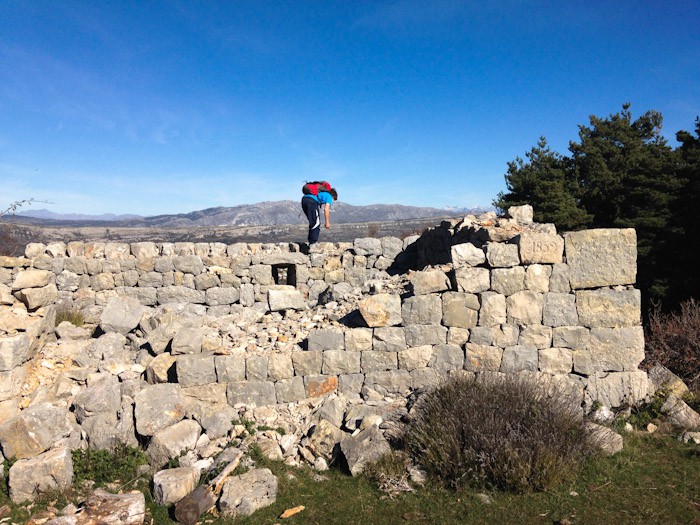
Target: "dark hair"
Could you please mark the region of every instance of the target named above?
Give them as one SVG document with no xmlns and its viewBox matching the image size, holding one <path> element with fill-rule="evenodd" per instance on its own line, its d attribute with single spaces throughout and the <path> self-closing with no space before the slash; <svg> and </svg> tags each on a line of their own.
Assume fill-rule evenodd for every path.
<svg viewBox="0 0 700 525">
<path fill-rule="evenodd" d="M 335 188 L 331 188 L 329 191 L 334 201 L 338 199 L 338 194 L 336 189 Z"/>
</svg>

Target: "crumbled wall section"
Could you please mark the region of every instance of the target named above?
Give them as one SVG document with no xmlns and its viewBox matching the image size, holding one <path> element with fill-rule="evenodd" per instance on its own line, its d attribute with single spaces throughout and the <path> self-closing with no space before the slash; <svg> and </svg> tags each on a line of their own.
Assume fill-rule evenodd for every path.
<svg viewBox="0 0 700 525">
<path fill-rule="evenodd" d="M 27 245 L 24 258 L 0 258 L 0 291 L 23 301 L 30 311 L 57 304 L 80 308 L 91 321 L 98 322 L 111 298 L 130 298 L 144 307 L 186 302 L 213 316 L 240 313 L 242 308 L 266 311 L 302 310 L 330 300 L 352 299 L 354 290 L 363 292 L 356 305 L 365 327 L 336 326 L 310 331 L 304 348 L 296 347 L 282 355 L 221 356 L 206 350 L 206 334 L 163 338 L 163 349 L 169 342 L 172 356 L 156 355 L 161 362 L 177 360 L 179 387 L 197 390 L 218 384 L 217 397 L 225 397 L 229 404 L 267 405 L 292 402 L 334 391 L 370 399 L 403 394 L 435 384 L 451 373 L 530 373 L 544 375 L 581 394 L 582 402 L 603 401 L 608 407 L 637 402 L 647 396 L 647 377 L 638 367 L 644 357 L 640 293 L 634 287 L 636 272 L 636 235 L 633 229 L 589 230 L 559 235 L 553 225 L 533 223 L 531 207 L 512 208 L 504 219 L 491 214 L 446 222 L 422 235 L 405 238 L 362 238 L 350 243 L 322 243 L 308 254 L 297 244 L 152 243 L 78 242 Z M 1 336 L 0 341 L 0 384 L 16 386 L 35 347 L 33 336 Z M 399 273 L 411 282 L 406 291 L 383 290 L 382 280 Z M 187 355 L 195 345 L 198 356 Z"/>
</svg>

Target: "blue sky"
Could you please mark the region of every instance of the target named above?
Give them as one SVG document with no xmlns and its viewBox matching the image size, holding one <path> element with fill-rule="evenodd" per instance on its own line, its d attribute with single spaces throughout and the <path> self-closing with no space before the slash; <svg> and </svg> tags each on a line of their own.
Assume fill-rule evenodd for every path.
<svg viewBox="0 0 700 525">
<path fill-rule="evenodd" d="M 564 153 L 590 115 L 607 116 L 631 101 L 633 117 L 653 108 L 664 114 L 664 133 L 671 141 L 679 129 L 692 131 L 700 107 L 700 1 L 464 1 L 430 0 L 370 1 L 153 1 L 1 0 L 0 5 L 0 210 L 16 200 L 32 198 L 54 203 L 33 205 L 61 213 L 182 213 L 211 207 L 298 198 L 304 180 L 327 179 L 338 189 L 341 200 L 351 204 L 393 203 L 428 206 L 486 206 L 505 186 L 506 163 L 528 151 L 543 134 L 555 150 Z"/>
</svg>

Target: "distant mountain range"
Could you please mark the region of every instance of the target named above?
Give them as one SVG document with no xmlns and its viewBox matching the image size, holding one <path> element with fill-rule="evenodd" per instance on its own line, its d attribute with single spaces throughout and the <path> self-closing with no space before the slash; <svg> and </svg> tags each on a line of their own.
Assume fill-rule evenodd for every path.
<svg viewBox="0 0 700 525">
<path fill-rule="evenodd" d="M 140 218 L 140 215 L 128 214 L 117 215 L 109 213 L 97 215 L 79 214 L 62 214 L 43 209 L 38 210 L 28 210 L 16 212 L 16 215 L 40 219 L 63 221 L 116 221 Z"/>
<path fill-rule="evenodd" d="M 285 200 L 227 207 L 217 207 L 183 214 L 148 216 L 104 214 L 100 215 L 68 214 L 57 214 L 44 209 L 38 210 L 26 210 L 16 213 L 15 220 L 34 224 L 53 225 L 107 225 L 117 227 L 143 227 L 164 228 L 228 226 L 232 227 L 249 226 L 267 226 L 304 223 L 306 219 L 302 212 L 298 201 Z M 331 221 L 337 223 L 379 222 L 475 214 L 490 210 L 490 208 L 441 208 L 406 206 L 395 204 L 381 204 L 357 206 L 339 202 L 332 206 Z"/>
</svg>

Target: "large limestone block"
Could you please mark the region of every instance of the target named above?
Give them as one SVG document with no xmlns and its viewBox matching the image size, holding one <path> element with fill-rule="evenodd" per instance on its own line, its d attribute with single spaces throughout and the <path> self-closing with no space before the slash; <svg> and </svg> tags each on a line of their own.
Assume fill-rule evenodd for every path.
<svg viewBox="0 0 700 525">
<path fill-rule="evenodd" d="M 323 353 L 322 373 L 328 375 L 336 375 L 357 373 L 361 373 L 361 352 L 353 352 L 338 350 L 330 350 Z"/>
<path fill-rule="evenodd" d="M 550 280 L 552 269 L 551 265 L 532 264 L 527 267 L 524 284 L 527 290 L 538 292 L 549 292 Z"/>
<path fill-rule="evenodd" d="M 466 344 L 466 358 L 464 368 L 469 371 L 473 372 L 496 371 L 500 370 L 504 349 L 493 346 L 482 345 L 471 343 Z"/>
<path fill-rule="evenodd" d="M 276 500 L 278 483 L 276 478 L 268 468 L 252 470 L 242 475 L 231 477 L 225 481 L 219 503 L 221 513 L 226 516 L 249 516 L 257 510 L 273 504 Z"/>
<path fill-rule="evenodd" d="M 268 360 L 268 379 L 274 381 L 292 378 L 294 375 L 294 368 L 291 355 L 287 354 L 270 354 Z"/>
<path fill-rule="evenodd" d="M 319 351 L 295 351 L 290 353 L 294 367 L 295 374 L 301 376 L 306 376 L 317 375 L 321 373 L 323 358 L 323 352 Z"/>
<path fill-rule="evenodd" d="M 517 245 L 512 244 L 496 243 L 490 242 L 485 245 L 485 247 L 487 260 L 491 268 L 504 268 L 517 266 L 520 262 Z"/>
<path fill-rule="evenodd" d="M 412 347 L 398 353 L 398 364 L 400 369 L 411 371 L 417 369 L 427 367 L 432 359 L 433 353 L 433 345 L 424 345 L 422 346 Z"/>
<path fill-rule="evenodd" d="M 277 253 L 267 253 L 263 254 L 260 260 L 263 265 L 304 265 L 309 263 L 309 256 L 298 252 L 279 252 Z"/>
<path fill-rule="evenodd" d="M 268 377 L 268 367 L 269 361 L 267 355 L 254 355 L 246 358 L 246 379 L 250 381 L 267 381 Z"/>
<path fill-rule="evenodd" d="M 34 500 L 42 492 L 55 490 L 64 491 L 71 487 L 73 479 L 73 465 L 71 451 L 65 447 L 60 447 L 30 459 L 20 459 L 13 464 L 9 472 L 9 484 L 10 498 L 15 505 Z"/>
<path fill-rule="evenodd" d="M 634 284 L 636 279 L 637 263 L 637 244 L 636 231 L 632 229 L 597 229 L 565 233 L 566 257 L 570 272 L 570 281 L 572 289 L 592 288 L 597 287 Z"/>
<path fill-rule="evenodd" d="M 518 344 L 520 330 L 516 325 L 502 324 L 500 325 L 478 327 L 472 328 L 468 341 L 477 345 L 496 346 L 502 348 Z"/>
<path fill-rule="evenodd" d="M 176 286 L 168 286 L 157 289 L 157 301 L 159 304 L 178 303 L 186 303 L 203 304 L 206 300 L 206 291 L 198 290 L 184 286 L 178 285 Z"/>
<path fill-rule="evenodd" d="M 340 451 L 345 459 L 347 465 L 351 475 L 356 476 L 362 473 L 366 466 L 377 461 L 385 455 L 391 452 L 391 447 L 377 426 L 372 425 L 356 435 L 348 438 L 340 442 Z"/>
<path fill-rule="evenodd" d="M 43 287 L 37 288 L 26 288 L 15 292 L 15 296 L 24 303 L 28 310 L 33 311 L 41 307 L 55 303 L 58 297 L 58 291 L 56 285 L 51 283 Z"/>
<path fill-rule="evenodd" d="M 540 349 L 548 348 L 552 346 L 552 327 L 541 325 L 529 325 L 522 328 L 519 335 L 518 344 L 533 347 Z"/>
<path fill-rule="evenodd" d="M 197 485 L 200 475 L 199 469 L 192 467 L 180 467 L 158 471 L 153 477 L 153 494 L 155 502 L 159 505 L 170 505 L 176 503 L 192 491 Z"/>
<path fill-rule="evenodd" d="M 0 372 L 6 372 L 18 367 L 27 361 L 32 357 L 32 353 L 29 339 L 25 333 L 20 333 L 10 336 L 4 336 L 0 337 Z"/>
<path fill-rule="evenodd" d="M 473 294 L 469 294 L 462 292 L 447 292 L 442 295 L 442 323 L 448 327 L 471 328 L 477 325 L 478 319 L 478 313 L 480 306 L 478 297 Z"/>
<path fill-rule="evenodd" d="M 268 292 L 268 303 L 271 311 L 292 310 L 302 310 L 307 307 L 300 290 L 296 290 L 293 286 L 287 285 L 278 285 L 270 288 Z"/>
<path fill-rule="evenodd" d="M 276 393 L 274 383 L 267 381 L 244 381 L 229 383 L 227 389 L 227 400 L 230 406 L 245 405 L 250 407 L 276 405 Z"/>
<path fill-rule="evenodd" d="M 244 355 L 224 355 L 215 357 L 215 369 L 218 383 L 225 383 L 241 381 L 245 380 L 246 363 Z"/>
<path fill-rule="evenodd" d="M 153 384 L 169 382 L 171 378 L 175 379 L 175 370 L 174 366 L 177 358 L 169 353 L 163 353 L 158 355 L 149 362 L 146 368 L 146 379 L 148 383 Z"/>
<path fill-rule="evenodd" d="M 678 398 L 675 394 L 670 394 L 666 401 L 660 409 L 662 413 L 666 414 L 668 422 L 673 425 L 688 430 L 700 430 L 700 415 L 682 400 Z"/>
<path fill-rule="evenodd" d="M 275 387 L 277 403 L 292 403 L 300 401 L 306 398 L 306 389 L 304 383 L 304 379 L 300 376 L 290 378 L 282 379 L 275 382 Z"/>
<path fill-rule="evenodd" d="M 477 247 L 470 243 L 452 245 L 451 250 L 451 257 L 454 269 L 463 266 L 477 266 L 486 262 L 486 258 L 483 249 Z"/>
<path fill-rule="evenodd" d="M 373 333 L 372 329 L 364 328 L 353 328 L 345 332 L 345 348 L 349 351 L 363 351 L 372 349 L 372 345 Z"/>
<path fill-rule="evenodd" d="M 519 372 L 525 370 L 534 372 L 538 370 L 538 350 L 535 346 L 519 345 L 515 345 L 504 349 L 500 368 L 500 372 L 511 373 Z"/>
<path fill-rule="evenodd" d="M 124 334 L 128 333 L 139 325 L 144 312 L 144 308 L 136 298 L 126 297 L 115 297 L 109 300 L 100 317 L 100 327 L 105 333 L 114 332 Z"/>
<path fill-rule="evenodd" d="M 131 250 L 130 246 L 125 243 L 107 242 L 104 247 L 104 254 L 106 259 L 114 259 L 121 260 L 126 259 L 130 256 Z"/>
<path fill-rule="evenodd" d="M 28 243 L 25 247 L 25 257 L 30 259 L 38 257 L 45 254 L 46 249 L 46 245 L 42 243 Z"/>
<path fill-rule="evenodd" d="M 204 266 L 201 258 L 197 255 L 190 254 L 188 255 L 180 255 L 173 257 L 172 261 L 174 266 L 177 271 L 187 274 L 198 275 L 204 271 Z"/>
<path fill-rule="evenodd" d="M 580 322 L 583 326 L 592 327 L 609 327 L 634 326 L 641 324 L 641 292 L 637 290 L 622 290 L 602 289 L 600 290 L 580 290 L 576 292 L 576 304 Z"/>
<path fill-rule="evenodd" d="M 337 376 L 317 375 L 308 375 L 303 378 L 306 391 L 306 397 L 311 398 L 320 397 L 338 390 L 339 386 L 339 379 Z M 359 386 L 355 391 L 359 393 Z M 365 377 L 360 374 L 356 374 L 362 377 Z"/>
<path fill-rule="evenodd" d="M 574 326 L 579 323 L 578 313 L 576 306 L 576 298 L 573 294 L 565 293 L 553 293 L 552 292 L 544 294 L 543 316 L 543 324 L 551 327 Z"/>
<path fill-rule="evenodd" d="M 414 346 L 441 344 L 446 343 L 448 330 L 445 326 L 434 324 L 432 325 L 410 325 L 405 327 L 404 330 L 406 343 L 409 347 Z"/>
<path fill-rule="evenodd" d="M 365 373 L 396 369 L 398 367 L 397 352 L 388 352 L 366 351 L 361 353 L 361 371 Z"/>
<path fill-rule="evenodd" d="M 410 281 L 413 287 L 413 291 L 416 296 L 420 295 L 446 291 L 450 289 L 450 282 L 446 274 L 442 270 L 436 269 L 419 271 L 411 276 Z"/>
<path fill-rule="evenodd" d="M 354 240 L 353 246 L 353 250 L 359 255 L 382 255 L 382 249 L 381 240 L 379 239 L 367 237 L 368 238 L 358 238 Z"/>
<path fill-rule="evenodd" d="M 555 233 L 533 232 L 524 232 L 516 238 L 522 264 L 553 264 L 562 262 L 564 251 L 564 239 Z"/>
<path fill-rule="evenodd" d="M 154 258 L 159 255 L 159 249 L 155 242 L 137 242 L 135 243 L 131 243 L 130 248 L 131 254 L 138 259 Z"/>
<path fill-rule="evenodd" d="M 548 348 L 539 350 L 539 370 L 544 373 L 551 374 L 568 374 L 572 371 L 573 361 L 573 357 L 572 350 L 565 348 Z"/>
<path fill-rule="evenodd" d="M 507 309 L 508 323 L 521 325 L 536 324 L 541 324 L 543 318 L 544 294 L 530 291 L 520 291 L 506 298 L 507 304 Z"/>
<path fill-rule="evenodd" d="M 25 409 L 16 416 L 0 424 L 0 446 L 5 457 L 23 459 L 34 457 L 44 452 L 61 439 L 70 435 L 73 429 L 67 418 L 67 412 L 65 408 L 61 408 L 46 404 L 37 404 Z"/>
<path fill-rule="evenodd" d="M 178 457 L 184 452 L 195 449 L 198 440 L 201 434 L 202 428 L 196 421 L 190 419 L 186 419 L 158 431 L 153 435 L 149 443 L 146 453 L 149 458 L 149 463 L 157 467 L 163 466 L 170 460 Z"/>
<path fill-rule="evenodd" d="M 151 436 L 160 430 L 176 423 L 184 418 L 186 405 L 180 386 L 176 384 L 156 384 L 143 389 L 135 395 L 135 411 L 136 431 L 143 436 Z"/>
<path fill-rule="evenodd" d="M 10 287 L 4 284 L 0 283 L 0 305 L 6 305 L 10 306 L 14 304 L 15 300 L 12 294 Z"/>
<path fill-rule="evenodd" d="M 308 351 L 345 350 L 345 340 L 343 332 L 337 328 L 325 328 L 311 331 L 308 336 Z"/>
<path fill-rule="evenodd" d="M 379 393 L 380 395 L 387 396 L 394 394 L 404 395 L 410 390 L 411 384 L 411 378 L 409 372 L 405 370 L 400 370 L 396 370 L 382 371 L 369 373 L 365 375 L 365 387 Z"/>
<path fill-rule="evenodd" d="M 206 290 L 206 305 L 212 306 L 229 305 L 238 302 L 240 298 L 240 294 L 239 290 L 233 287 L 213 287 Z"/>
<path fill-rule="evenodd" d="M 552 271 L 550 276 L 549 291 L 555 293 L 568 293 L 571 291 L 570 278 L 570 272 L 568 264 L 562 263 L 552 265 Z"/>
<path fill-rule="evenodd" d="M 525 278 L 526 270 L 521 266 L 517 266 L 512 268 L 494 268 L 491 272 L 491 286 L 492 290 L 501 294 L 508 296 L 525 289 Z"/>
<path fill-rule="evenodd" d="M 636 327 L 610 328 L 592 328 L 583 349 L 574 349 L 573 355 L 574 361 L 574 371 L 579 374 L 590 375 L 596 372 L 607 372 L 612 371 L 616 372 L 637 370 L 638 365 L 644 360 L 644 336 L 642 326 Z"/>
<path fill-rule="evenodd" d="M 490 286 L 490 274 L 488 269 L 484 268 L 461 267 L 455 269 L 455 275 L 458 291 L 472 293 L 479 293 L 489 290 Z"/>
<path fill-rule="evenodd" d="M 193 323 L 187 323 L 180 326 L 172 338 L 171 344 L 171 352 L 173 355 L 186 354 L 201 354 L 207 331 L 206 329 Z"/>
<path fill-rule="evenodd" d="M 109 375 L 95 384 L 90 383 L 88 387 L 80 391 L 73 399 L 73 407 L 78 422 L 82 422 L 85 418 L 93 416 L 99 413 L 109 412 L 116 414 L 120 407 L 121 399 L 121 393 L 118 379 L 114 376 Z"/>
<path fill-rule="evenodd" d="M 676 375 L 663 365 L 659 365 L 657 364 L 648 371 L 649 385 L 650 393 L 652 394 L 662 390 L 668 393 L 672 393 L 678 397 L 682 397 L 689 392 L 688 386 Z"/>
<path fill-rule="evenodd" d="M 603 405 L 611 408 L 615 408 L 624 405 L 634 406 L 645 400 L 648 394 L 648 381 L 646 372 L 640 371 L 635 371 L 631 372 L 615 372 L 611 373 L 601 372 L 597 372 L 586 379 L 586 393 L 591 402 L 596 401 Z"/>
<path fill-rule="evenodd" d="M 313 453 L 330 461 L 333 457 L 334 452 L 336 445 L 342 441 L 346 436 L 344 432 L 337 426 L 326 419 L 321 419 L 312 429 L 307 442 L 307 446 Z"/>
<path fill-rule="evenodd" d="M 532 224 L 533 222 L 534 211 L 532 205 L 523 205 L 521 206 L 512 206 L 507 209 L 506 217 L 513 219 L 519 224 L 524 225 Z"/>
<path fill-rule="evenodd" d="M 439 344 L 434 347 L 429 367 L 439 372 L 446 372 L 463 369 L 465 360 L 465 355 L 464 351 L 460 346 L 448 344 Z"/>
<path fill-rule="evenodd" d="M 212 355 L 188 354 L 178 356 L 176 363 L 176 371 L 178 383 L 184 388 L 194 386 L 204 385 L 217 382 L 215 363 L 215 357 Z"/>
<path fill-rule="evenodd" d="M 21 393 L 23 385 L 27 377 L 29 369 L 29 363 L 26 364 L 5 372 L 0 371 L 0 401 L 4 401 L 19 396 Z"/>
<path fill-rule="evenodd" d="M 215 273 L 207 272 L 198 275 L 194 277 L 195 288 L 198 290 L 208 290 L 220 286 L 221 282 L 218 276 Z"/>
<path fill-rule="evenodd" d="M 404 325 L 421 325 L 440 324 L 442 317 L 442 302 L 440 296 L 435 294 L 429 295 L 417 295 L 406 299 L 402 306 L 402 316 Z"/>
<path fill-rule="evenodd" d="M 504 324 L 507 319 L 507 299 L 504 295 L 494 292 L 485 292 L 481 294 L 481 308 L 479 315 L 478 326 L 492 326 Z"/>
<path fill-rule="evenodd" d="M 26 267 L 29 262 L 25 257 L 0 256 L 0 268 L 8 268 L 6 269 Z M 9 279 L 8 282 L 9 285 Z"/>
<path fill-rule="evenodd" d="M 403 327 L 380 327 L 373 330 L 373 345 L 372 349 L 376 351 L 386 351 L 397 352 L 405 349 L 407 345 L 405 330 Z"/>
<path fill-rule="evenodd" d="M 383 237 L 379 240 L 381 241 L 382 251 L 383 256 L 387 258 L 392 260 L 396 258 L 403 250 L 403 240 L 397 237 Z"/>
<path fill-rule="evenodd" d="M 394 326 L 402 323 L 401 300 L 400 295 L 394 294 L 377 294 L 365 298 L 359 301 L 358 307 L 360 312 L 368 327 L 372 328 L 377 327 Z"/>
<path fill-rule="evenodd" d="M 590 329 L 580 326 L 563 326 L 553 328 L 552 335 L 553 335 L 552 346 L 555 347 L 562 347 L 572 349 L 578 349 L 585 348 L 587 342 L 590 336 Z"/>
<path fill-rule="evenodd" d="M 12 284 L 13 291 L 15 291 L 30 288 L 42 288 L 54 282 L 55 276 L 53 273 L 47 270 L 31 269 L 27 269 L 19 272 L 15 277 Z"/>
</svg>

